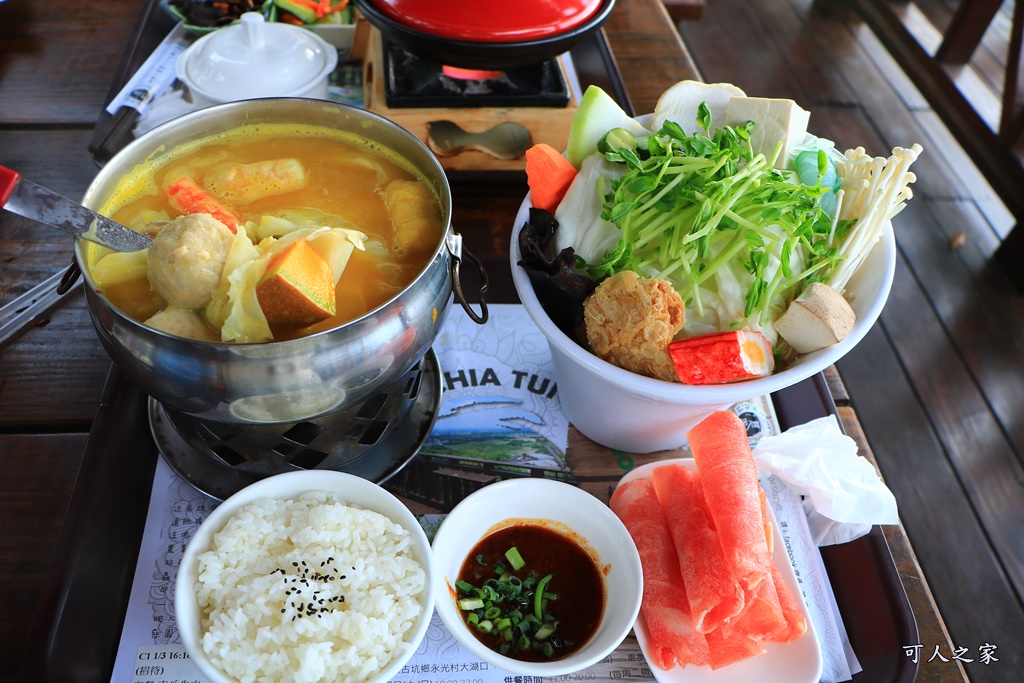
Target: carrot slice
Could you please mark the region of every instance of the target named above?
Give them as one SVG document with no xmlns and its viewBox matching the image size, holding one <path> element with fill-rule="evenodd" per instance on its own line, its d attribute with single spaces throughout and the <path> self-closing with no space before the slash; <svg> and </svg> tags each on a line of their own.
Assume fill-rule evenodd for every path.
<svg viewBox="0 0 1024 683">
<path fill-rule="evenodd" d="M 640 477 L 617 487 L 610 501 L 610 507 L 623 522 L 637 546 L 643 568 L 644 584 L 641 611 L 648 632 L 653 665 L 665 670 L 671 669 L 675 663 L 684 667 L 688 664 L 704 665 L 710 660 L 706 636 L 696 630 L 667 522 L 650 479 Z"/>
<path fill-rule="evenodd" d="M 773 561 L 768 549 L 757 473 L 744 426 L 738 417 L 729 411 L 716 411 L 688 432 L 687 437 L 700 477 L 708 510 L 719 538 L 728 565 L 749 596 L 765 577 L 770 576 Z"/>
<path fill-rule="evenodd" d="M 544 143 L 538 143 L 529 148 L 525 153 L 527 178 L 533 206 L 553 213 L 562 200 L 578 171 L 559 151 Z"/>
<path fill-rule="evenodd" d="M 729 569 L 717 535 L 707 514 L 698 474 L 680 465 L 666 465 L 654 469 L 651 476 L 659 502 L 665 513 L 679 561 L 682 576 L 697 630 L 705 634 L 720 627 L 741 612 L 744 606 L 744 594 L 738 582 Z"/>
</svg>

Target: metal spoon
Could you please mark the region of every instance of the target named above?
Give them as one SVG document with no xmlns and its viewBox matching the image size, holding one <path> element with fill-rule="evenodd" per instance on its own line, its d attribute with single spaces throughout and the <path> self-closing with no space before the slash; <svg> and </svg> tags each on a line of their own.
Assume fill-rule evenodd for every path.
<svg viewBox="0 0 1024 683">
<path fill-rule="evenodd" d="M 67 233 L 96 243 L 116 251 L 131 252 L 147 248 L 151 242 L 150 238 L 93 211 L 69 199 L 21 178 L 19 173 L 0 165 L 0 206 L 6 210 L 61 230 Z"/>
</svg>

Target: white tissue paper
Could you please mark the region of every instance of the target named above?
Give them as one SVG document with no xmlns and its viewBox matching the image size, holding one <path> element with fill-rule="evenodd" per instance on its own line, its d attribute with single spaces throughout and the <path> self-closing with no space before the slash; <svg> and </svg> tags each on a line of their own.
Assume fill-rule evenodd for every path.
<svg viewBox="0 0 1024 683">
<path fill-rule="evenodd" d="M 779 435 L 763 437 L 752 451 L 760 473 L 772 473 L 784 481 L 797 494 L 804 496 L 804 507 L 813 539 L 818 546 L 846 543 L 867 534 L 874 524 L 897 524 L 899 520 L 895 498 L 867 459 L 858 455 L 856 441 L 842 433 L 834 414 L 787 430 Z"/>
</svg>

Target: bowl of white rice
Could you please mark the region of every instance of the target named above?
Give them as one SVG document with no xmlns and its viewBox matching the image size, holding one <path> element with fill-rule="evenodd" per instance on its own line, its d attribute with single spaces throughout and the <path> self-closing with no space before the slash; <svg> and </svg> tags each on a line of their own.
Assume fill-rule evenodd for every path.
<svg viewBox="0 0 1024 683">
<path fill-rule="evenodd" d="M 376 484 L 355 476 L 333 471 L 301 471 L 272 476 L 251 485 L 226 500 L 204 521 L 188 544 L 176 579 L 175 612 L 182 643 L 209 683 L 243 683 L 263 681 L 381 683 L 393 679 L 415 651 L 429 625 L 435 601 L 428 539 L 414 516 L 402 502 Z"/>
</svg>

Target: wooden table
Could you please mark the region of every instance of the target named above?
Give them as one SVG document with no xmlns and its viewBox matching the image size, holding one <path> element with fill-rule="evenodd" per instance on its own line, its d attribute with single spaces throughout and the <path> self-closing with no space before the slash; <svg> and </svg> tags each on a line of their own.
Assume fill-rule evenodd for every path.
<svg viewBox="0 0 1024 683">
<path fill-rule="evenodd" d="M 33 680 L 38 672 L 26 672 L 22 662 L 29 643 L 30 624 L 42 592 L 110 366 L 92 328 L 80 290 L 23 330 L 0 350 L 0 517 L 6 526 L 0 540 L 0 575 L 2 614 L 0 618 L 0 681 Z M 26 178 L 73 198 L 81 197 L 96 170 L 87 148 L 97 116 L 112 96 L 111 88 L 139 65 L 124 62 L 124 54 L 146 54 L 163 35 L 141 34 L 138 27 L 150 8 L 133 0 L 115 0 L 87 4 L 55 0 L 47 3 L 7 2 L 0 5 L 0 163 L 18 171 Z M 661 91 L 678 80 L 700 77 L 659 0 L 622 0 L 604 28 L 635 112 L 651 111 Z M 485 261 L 500 301 L 512 291 L 506 265 L 511 219 L 525 191 L 525 185 L 505 184 L 499 191 L 460 181 L 454 188 L 455 222 L 473 252 Z M 0 306 L 67 266 L 72 256 L 71 240 L 51 229 L 0 211 Z M 937 643 L 949 652 L 948 637 L 902 529 L 893 526 L 884 531 L 915 614 L 924 648 L 929 651 Z M 957 665 L 921 666 L 918 681 L 966 681 Z M 842 406 L 843 392 L 835 374 L 829 373 L 845 427 L 869 454 L 851 409 Z"/>
</svg>

